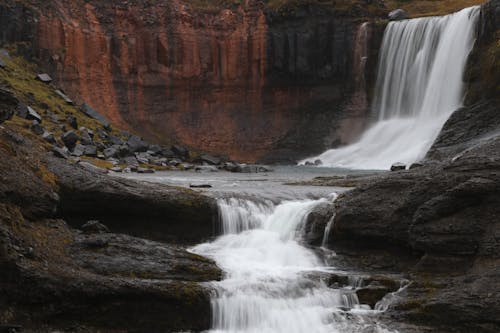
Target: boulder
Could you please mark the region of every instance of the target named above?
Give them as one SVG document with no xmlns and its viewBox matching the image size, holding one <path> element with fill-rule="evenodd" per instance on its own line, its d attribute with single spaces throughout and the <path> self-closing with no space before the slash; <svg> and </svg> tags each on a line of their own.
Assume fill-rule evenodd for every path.
<svg viewBox="0 0 500 333">
<path fill-rule="evenodd" d="M 173 158 L 175 157 L 175 153 L 170 149 L 162 149 L 162 152 L 161 150 L 160 155 L 166 158 Z"/>
<path fill-rule="evenodd" d="M 103 153 L 105 157 L 106 158 L 111 158 L 118 157 L 119 155 L 119 146 L 111 146 L 111 147 L 104 149 Z"/>
<path fill-rule="evenodd" d="M 79 138 L 77 134 L 73 131 L 68 131 L 62 135 L 61 138 L 66 147 L 71 150 L 72 149 L 74 148 Z"/>
<path fill-rule="evenodd" d="M 37 120 L 33 120 L 32 125 L 30 127 L 31 131 L 35 133 L 36 135 L 40 135 L 44 134 L 45 130 L 44 129 Z"/>
<path fill-rule="evenodd" d="M 233 162 L 225 162 L 223 165 L 223 169 L 230 172 L 237 172 L 239 165 Z"/>
<path fill-rule="evenodd" d="M 76 144 L 71 151 L 71 155 L 78 157 L 84 155 L 85 150 L 85 146 L 84 146 L 80 144 Z"/>
<path fill-rule="evenodd" d="M 15 111 L 18 106 L 19 102 L 15 96 L 9 91 L 8 90 L 0 89 L 0 124 L 7 120 L 11 119 L 14 114 Z"/>
<path fill-rule="evenodd" d="M 94 119 L 98 121 L 102 126 L 108 130 L 110 129 L 110 122 L 102 115 L 94 109 L 89 105 L 85 103 L 81 107 L 82 112 L 89 117 Z"/>
<path fill-rule="evenodd" d="M 37 74 L 36 79 L 44 83 L 48 83 L 52 82 L 52 79 L 49 74 L 43 73 L 39 73 L 41 74 Z"/>
<path fill-rule="evenodd" d="M 67 121 L 70 126 L 74 129 L 78 129 L 78 123 L 76 117 L 72 115 L 70 115 L 67 117 Z"/>
<path fill-rule="evenodd" d="M 139 152 L 145 152 L 148 150 L 149 144 L 146 142 L 141 138 L 137 136 L 133 135 L 127 141 L 127 145 L 130 151 L 130 152 L 134 153 Z"/>
<path fill-rule="evenodd" d="M 335 208 L 333 204 L 329 202 L 325 202 L 316 206 L 308 215 L 306 221 L 304 225 L 304 229 L 302 233 L 304 240 L 307 244 L 317 246 L 321 246 L 325 235 L 325 230 L 330 222 L 332 222 L 335 212 Z"/>
<path fill-rule="evenodd" d="M 207 154 L 203 154 L 201 155 L 192 162 L 197 163 L 203 164 L 204 163 L 211 165 L 217 165 L 221 163 L 221 159 L 217 157 Z"/>
<path fill-rule="evenodd" d="M 154 144 L 153 144 L 148 147 L 148 151 L 153 155 L 155 156 L 160 155 L 163 149 L 161 146 Z"/>
<path fill-rule="evenodd" d="M 52 149 L 53 154 L 57 157 L 65 159 L 68 159 L 69 157 L 68 151 L 64 149 L 54 146 Z"/>
<path fill-rule="evenodd" d="M 17 115 L 22 118 L 30 120 L 36 120 L 40 123 L 42 123 L 42 117 L 32 108 L 23 104 L 19 104 L 17 112 Z"/>
<path fill-rule="evenodd" d="M 122 139 L 117 136 L 113 135 L 109 135 L 106 141 L 112 145 L 123 145 L 124 143 Z"/>
<path fill-rule="evenodd" d="M 151 174 L 155 173 L 155 170 L 150 168 L 145 168 L 139 167 L 138 169 L 137 167 L 137 172 L 141 174 Z"/>
<path fill-rule="evenodd" d="M 135 153 L 135 156 L 139 162 L 140 163 L 145 164 L 149 164 L 150 160 L 153 157 L 147 152 L 142 152 L 138 153 Z"/>
<path fill-rule="evenodd" d="M 101 128 L 97 128 L 97 136 L 102 140 L 106 140 L 109 136 L 110 135 L 106 132 L 107 131 Z"/>
<path fill-rule="evenodd" d="M 98 221 L 94 220 L 91 220 L 82 225 L 81 228 L 82 231 L 87 234 L 96 234 L 109 233 L 109 229 L 103 224 Z"/>
<path fill-rule="evenodd" d="M 46 131 L 42 134 L 42 138 L 46 141 L 52 144 L 55 144 L 56 142 L 55 136 L 51 133 Z"/>
<path fill-rule="evenodd" d="M 408 14 L 405 10 L 401 9 L 397 9 L 392 11 L 388 14 L 389 21 L 397 21 L 402 20 L 409 19 L 409 15 Z"/>
<path fill-rule="evenodd" d="M 399 163 L 396 163 L 392 165 L 390 170 L 393 171 L 399 171 L 406 170 L 406 165 L 403 163 L 397 162 Z"/>
<path fill-rule="evenodd" d="M 190 155 L 188 148 L 180 145 L 173 145 L 171 148 L 171 150 L 176 156 L 181 158 L 181 159 L 185 160 L 189 159 L 189 155 Z"/>
<path fill-rule="evenodd" d="M 98 153 L 97 147 L 93 145 L 86 145 L 85 147 L 84 145 L 84 150 L 83 155 L 92 157 L 96 157 Z"/>
<path fill-rule="evenodd" d="M 139 163 L 136 158 L 135 156 L 128 156 L 124 158 L 123 159 L 124 164 L 128 167 L 133 171 L 137 171 L 138 166 L 139 168 Z"/>
<path fill-rule="evenodd" d="M 80 134 L 80 142 L 84 145 L 91 145 L 93 144 L 93 140 L 88 129 L 84 128 L 80 128 L 79 132 Z"/>
</svg>

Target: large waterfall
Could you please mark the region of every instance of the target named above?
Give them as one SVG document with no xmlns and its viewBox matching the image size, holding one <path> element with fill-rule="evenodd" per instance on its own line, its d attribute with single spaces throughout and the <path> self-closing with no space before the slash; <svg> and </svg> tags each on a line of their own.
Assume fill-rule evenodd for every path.
<svg viewBox="0 0 500 333">
<path fill-rule="evenodd" d="M 467 59 L 475 40 L 475 33 L 480 7 L 471 7 L 454 14 L 442 17 L 422 18 L 390 23 L 385 32 L 380 55 L 377 80 L 372 110 L 376 123 L 368 129 L 356 143 L 342 148 L 330 150 L 317 157 L 308 160 L 320 159 L 325 166 L 342 167 L 356 169 L 388 169 L 395 161 L 410 164 L 424 158 L 446 121 L 455 110 L 461 106 L 463 98 L 463 75 Z"/>
<path fill-rule="evenodd" d="M 352 333 L 370 329 L 370 332 L 390 332 L 378 325 L 376 319 L 378 312 L 359 304 L 354 287 L 331 289 L 320 277 L 330 271 L 320 258 L 313 250 L 301 244 L 301 231 L 308 215 L 314 207 L 332 199 L 282 201 L 278 204 L 264 200 L 233 198 L 218 199 L 218 204 L 221 220 L 221 230 L 223 235 L 214 241 L 196 246 L 192 251 L 215 259 L 217 263 L 227 274 L 226 279 L 216 284 L 217 293 L 212 297 L 213 325 L 211 332 L 295 333 L 314 332 L 335 332 Z"/>
</svg>

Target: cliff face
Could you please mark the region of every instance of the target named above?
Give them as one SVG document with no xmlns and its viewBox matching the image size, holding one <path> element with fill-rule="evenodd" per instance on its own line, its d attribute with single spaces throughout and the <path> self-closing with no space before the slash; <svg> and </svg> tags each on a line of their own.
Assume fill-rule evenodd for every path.
<svg viewBox="0 0 500 333">
<path fill-rule="evenodd" d="M 132 1 L 122 4 L 105 1 L 74 1 L 70 3 L 53 0 L 35 8 L 36 20 L 25 27 L 25 14 L 16 20 L 10 13 L 5 31 L 13 31 L 13 36 L 4 34 L 3 40 L 33 39 L 34 53 L 68 92 L 91 105 L 116 123 L 134 130 L 149 139 L 167 142 L 174 140 L 205 151 L 228 154 L 232 158 L 247 161 L 263 160 L 272 161 L 293 160 L 351 140 L 362 130 L 367 111 L 366 95 L 351 97 L 352 92 L 361 84 L 352 80 L 354 44 L 360 23 L 352 18 L 340 17 L 318 7 L 309 7 L 285 18 L 266 11 L 260 1 L 247 1 L 241 7 L 211 12 L 193 10 L 187 1 Z M 365 38 L 365 54 L 370 40 Z"/>
</svg>

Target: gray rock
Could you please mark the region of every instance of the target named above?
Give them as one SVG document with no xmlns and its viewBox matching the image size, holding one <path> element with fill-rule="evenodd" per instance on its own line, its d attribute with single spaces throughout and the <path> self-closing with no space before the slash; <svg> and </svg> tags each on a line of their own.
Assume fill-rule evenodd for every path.
<svg viewBox="0 0 500 333">
<path fill-rule="evenodd" d="M 307 244 L 312 245 L 319 246 L 322 244 L 325 232 L 325 229 L 334 216 L 335 212 L 335 208 L 333 204 L 328 202 L 317 205 L 308 215 L 304 226 L 303 234 L 304 240 Z"/>
<path fill-rule="evenodd" d="M 32 125 L 30 127 L 31 131 L 38 135 L 40 135 L 44 134 L 45 130 L 44 129 L 37 120 L 33 120 Z"/>
<path fill-rule="evenodd" d="M 159 154 L 162 156 L 166 158 L 173 158 L 175 157 L 175 153 L 170 149 L 162 149 L 161 153 Z"/>
<path fill-rule="evenodd" d="M 130 156 L 123 158 L 123 160 L 124 164 L 131 168 L 132 171 L 137 171 L 138 166 L 139 168 L 139 163 L 136 158 L 135 156 Z"/>
<path fill-rule="evenodd" d="M 219 171 L 217 167 L 209 165 L 206 165 L 202 166 L 196 166 L 195 169 L 196 172 L 217 172 Z"/>
<path fill-rule="evenodd" d="M 105 130 L 101 128 L 97 128 L 97 135 L 101 140 L 105 140 L 107 139 L 109 135 Z"/>
<path fill-rule="evenodd" d="M 179 145 L 173 145 L 171 148 L 171 150 L 176 156 L 181 158 L 181 159 L 185 160 L 189 159 L 189 151 L 186 147 Z"/>
<path fill-rule="evenodd" d="M 49 83 L 52 82 L 52 78 L 48 74 L 44 73 L 39 73 L 41 74 L 37 74 L 36 79 L 40 81 L 45 83 Z"/>
<path fill-rule="evenodd" d="M 79 138 L 77 134 L 73 131 L 68 131 L 61 136 L 61 138 L 66 147 L 71 150 L 72 149 L 74 148 Z"/>
<path fill-rule="evenodd" d="M 135 156 L 140 163 L 145 164 L 149 164 L 152 156 L 147 152 L 139 152 L 141 153 L 136 153 Z"/>
<path fill-rule="evenodd" d="M 182 162 L 181 160 L 177 159 L 173 158 L 175 159 L 170 160 L 168 163 L 168 165 L 173 166 L 177 166 L 181 164 Z"/>
<path fill-rule="evenodd" d="M 84 155 L 85 150 L 85 146 L 84 146 L 80 144 L 76 144 L 72 150 L 71 151 L 71 155 L 74 156 L 79 157 L 83 155 Z"/>
<path fill-rule="evenodd" d="M 42 117 L 32 108 L 23 104 L 19 104 L 17 112 L 17 115 L 22 118 L 30 120 L 36 120 L 40 123 L 42 123 Z"/>
<path fill-rule="evenodd" d="M 181 169 L 184 170 L 191 170 L 195 168 L 195 164 L 194 166 L 193 164 L 184 162 L 177 166 Z"/>
<path fill-rule="evenodd" d="M 59 116 L 56 114 L 50 111 L 47 111 L 46 114 L 46 116 L 52 123 L 57 124 L 59 123 Z"/>
<path fill-rule="evenodd" d="M 128 139 L 127 144 L 128 147 L 132 153 L 141 152 L 145 152 L 148 150 L 149 144 L 146 142 L 141 138 L 137 136 L 132 136 Z"/>
<path fill-rule="evenodd" d="M 390 170 L 393 171 L 397 171 L 406 170 L 406 165 L 403 163 L 397 162 L 399 163 L 395 163 L 392 165 Z"/>
<path fill-rule="evenodd" d="M 397 21 L 402 20 L 409 19 L 409 15 L 408 14 L 405 10 L 401 9 L 398 9 L 391 11 L 388 15 L 389 20 L 393 21 Z"/>
<path fill-rule="evenodd" d="M 102 126 L 108 130 L 110 129 L 110 122 L 102 115 L 94 109 L 89 105 L 85 103 L 81 107 L 82 112 L 89 117 L 94 119 L 98 121 Z"/>
<path fill-rule="evenodd" d="M 52 149 L 52 151 L 56 157 L 67 159 L 69 158 L 69 155 L 67 150 L 54 146 Z"/>
<path fill-rule="evenodd" d="M 79 167 L 80 166 L 84 169 L 88 171 L 89 171 L 104 175 L 108 173 L 108 170 L 98 167 L 93 164 L 89 162 L 83 161 L 78 162 Z"/>
<path fill-rule="evenodd" d="M 155 173 L 155 170 L 150 168 L 145 168 L 139 167 L 138 169 L 137 167 L 137 172 L 141 174 L 150 174 Z"/>
<path fill-rule="evenodd" d="M 161 146 L 154 144 L 153 144 L 148 147 L 148 151 L 152 152 L 151 153 L 151 155 L 158 156 L 156 155 L 160 155 L 163 149 Z"/>
<path fill-rule="evenodd" d="M 55 90 L 55 93 L 59 96 L 64 100 L 66 104 L 71 105 L 73 105 L 74 104 L 72 100 L 63 92 L 60 90 Z"/>
<path fill-rule="evenodd" d="M 217 157 L 207 154 L 202 154 L 195 160 L 193 161 L 196 163 L 206 163 L 210 165 L 217 165 L 221 163 L 221 159 Z"/>
<path fill-rule="evenodd" d="M 118 137 L 114 135 L 109 135 L 107 139 L 107 143 L 108 142 L 113 145 L 119 145 L 119 146 L 124 144 L 123 140 Z"/>
<path fill-rule="evenodd" d="M 109 233 L 109 228 L 103 224 L 98 221 L 94 220 L 92 220 L 85 223 L 85 224 L 81 226 L 81 229 L 84 233 L 89 234 L 96 234 Z"/>
<path fill-rule="evenodd" d="M 46 131 L 42 134 L 42 138 L 46 141 L 50 143 L 55 144 L 56 142 L 55 136 L 51 133 Z"/>
<path fill-rule="evenodd" d="M 92 157 L 96 157 L 98 152 L 97 147 L 93 145 L 86 145 L 84 149 L 83 155 Z"/>
<path fill-rule="evenodd" d="M 114 166 L 116 167 L 113 167 L 109 170 L 117 173 L 120 173 L 124 170 L 120 167 Z"/>
<path fill-rule="evenodd" d="M 227 171 L 232 172 L 237 172 L 238 168 L 238 165 L 236 163 L 232 162 L 225 162 L 222 168 Z"/>
<path fill-rule="evenodd" d="M 208 184 L 190 184 L 190 188 L 212 188 L 212 185 Z"/>
<path fill-rule="evenodd" d="M 411 164 L 409 168 L 410 170 L 418 168 L 425 166 L 421 163 L 416 162 L 416 163 Z"/>
<path fill-rule="evenodd" d="M 72 115 L 70 115 L 67 117 L 67 121 L 70 126 L 74 129 L 77 129 L 78 127 L 78 123 L 76 117 Z"/>
<path fill-rule="evenodd" d="M 319 166 L 323 165 L 323 164 L 322 160 L 318 159 L 314 161 L 314 165 Z"/>
<path fill-rule="evenodd" d="M 119 146 L 114 146 L 104 149 L 103 153 L 106 159 L 107 158 L 118 157 L 119 155 Z"/>
<path fill-rule="evenodd" d="M 89 132 L 90 131 L 85 128 L 80 128 L 79 133 L 80 131 L 80 142 L 84 145 L 91 145 L 93 144 L 93 140 Z"/>
</svg>

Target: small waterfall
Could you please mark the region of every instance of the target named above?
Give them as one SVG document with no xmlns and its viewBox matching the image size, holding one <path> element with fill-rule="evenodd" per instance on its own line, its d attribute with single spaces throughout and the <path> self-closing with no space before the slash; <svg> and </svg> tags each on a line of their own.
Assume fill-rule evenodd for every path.
<svg viewBox="0 0 500 333">
<path fill-rule="evenodd" d="M 330 199 L 285 201 L 277 203 L 239 198 L 218 199 L 223 234 L 212 242 L 199 245 L 190 250 L 194 252 L 213 258 L 227 274 L 225 280 L 215 283 L 217 292 L 212 298 L 212 332 L 293 333 L 313 332 L 322 333 L 340 332 L 353 333 L 369 328 L 374 332 L 390 332 L 381 329 L 374 319 L 378 311 L 367 310 L 367 306 L 360 305 L 355 290 L 351 287 L 334 289 L 327 286 L 321 277 L 330 272 L 315 252 L 301 244 L 303 226 L 309 213 L 318 205 L 325 203 Z"/>
<path fill-rule="evenodd" d="M 471 7 L 454 14 L 442 17 L 422 18 L 389 23 L 385 31 L 380 55 L 376 85 L 372 111 L 378 121 L 362 135 L 358 142 L 342 148 L 330 150 L 311 160 L 319 159 L 327 166 L 360 169 L 389 169 L 393 163 L 398 162 L 409 164 L 422 159 L 430 148 L 444 124 L 453 112 L 461 106 L 463 97 L 463 75 L 468 56 L 474 45 L 476 27 L 481 7 Z"/>
</svg>

